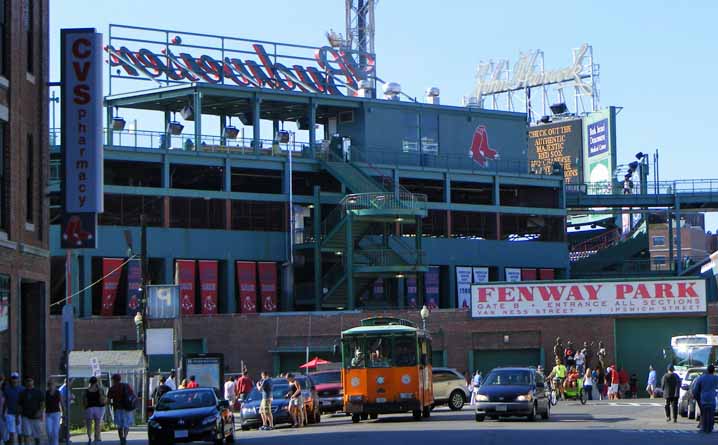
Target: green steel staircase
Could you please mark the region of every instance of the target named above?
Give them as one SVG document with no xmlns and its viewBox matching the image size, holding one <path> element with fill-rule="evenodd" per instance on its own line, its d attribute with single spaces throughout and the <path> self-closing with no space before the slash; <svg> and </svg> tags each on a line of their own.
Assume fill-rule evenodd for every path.
<svg viewBox="0 0 718 445">
<path fill-rule="evenodd" d="M 380 277 L 394 277 L 425 272 L 428 268 L 421 245 L 421 219 L 427 214 L 426 195 L 414 194 L 383 178 L 381 184 L 352 163 L 338 160 L 322 160 L 323 167 L 340 181 L 352 192 L 344 197 L 337 207 L 324 218 L 321 224 L 321 235 L 316 247 L 326 253 L 333 253 L 342 259 L 323 273 L 320 288 L 322 309 L 352 309 L 356 307 L 357 297 Z M 417 225 L 417 236 L 410 240 L 396 235 L 397 224 L 404 222 Z M 321 264 L 314 265 L 321 268 Z"/>
</svg>

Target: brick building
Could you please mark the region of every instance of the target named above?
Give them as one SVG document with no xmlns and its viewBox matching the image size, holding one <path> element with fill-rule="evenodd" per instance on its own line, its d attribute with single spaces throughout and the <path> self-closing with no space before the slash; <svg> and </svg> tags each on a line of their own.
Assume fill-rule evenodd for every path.
<svg viewBox="0 0 718 445">
<path fill-rule="evenodd" d="M 46 373 L 46 353 L 47 299 L 50 274 L 49 268 L 48 209 L 45 193 L 48 174 L 48 88 L 48 0 L 1 0 L 0 5 L 0 339 L 0 375 L 16 370 L 43 381 Z"/>
<path fill-rule="evenodd" d="M 678 230 L 673 228 L 673 234 L 669 233 L 669 225 L 666 223 L 650 224 L 649 229 L 650 238 L 649 244 L 652 266 L 652 270 L 671 270 L 672 259 L 678 258 Z M 689 221 L 682 218 L 680 228 L 681 245 L 680 247 L 682 260 L 695 262 L 704 259 L 710 252 L 707 250 L 709 238 L 706 234 L 703 226 L 694 224 L 701 224 L 700 220 L 693 218 Z M 673 244 L 672 249 L 669 243 L 671 239 Z"/>
</svg>

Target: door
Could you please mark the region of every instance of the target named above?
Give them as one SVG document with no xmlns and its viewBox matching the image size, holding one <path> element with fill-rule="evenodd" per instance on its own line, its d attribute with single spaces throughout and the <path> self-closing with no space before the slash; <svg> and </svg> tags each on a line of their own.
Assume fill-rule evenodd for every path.
<svg viewBox="0 0 718 445">
<path fill-rule="evenodd" d="M 540 349 L 505 349 L 501 350 L 476 350 L 474 353 L 474 369 L 481 371 L 484 379 L 490 370 L 497 367 L 536 367 L 540 362 Z"/>
<path fill-rule="evenodd" d="M 45 338 L 47 307 L 44 282 L 31 282 L 21 281 L 21 290 L 20 306 L 21 314 L 21 334 L 20 338 L 21 346 L 20 356 L 21 360 L 21 368 L 23 376 L 34 378 L 36 387 L 44 389 L 46 373 L 46 358 Z"/>
<path fill-rule="evenodd" d="M 448 371 L 442 370 L 433 370 L 433 380 L 434 400 L 440 401 L 447 400 L 449 396 L 448 392 L 449 390 L 449 384 L 454 378 L 453 374 Z"/>
<path fill-rule="evenodd" d="M 651 364 L 660 376 L 665 370 L 668 362 L 663 356 L 663 349 L 670 346 L 670 340 L 671 336 L 705 333 L 707 326 L 705 317 L 666 317 L 664 318 L 632 318 L 616 319 L 615 324 L 616 352 L 615 357 L 617 367 L 624 367 L 630 375 L 636 374 L 639 382 L 639 388 L 644 387 L 648 372 L 648 368 Z M 614 361 L 610 357 L 608 361 Z"/>
</svg>

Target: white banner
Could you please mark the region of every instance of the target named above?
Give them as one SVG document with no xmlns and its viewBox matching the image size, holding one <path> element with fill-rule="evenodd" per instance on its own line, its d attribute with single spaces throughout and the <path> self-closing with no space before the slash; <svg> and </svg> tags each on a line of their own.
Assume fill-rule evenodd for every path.
<svg viewBox="0 0 718 445">
<path fill-rule="evenodd" d="M 473 267 L 473 283 L 485 283 L 489 282 L 489 271 L 488 267 Z"/>
<path fill-rule="evenodd" d="M 152 328 L 147 329 L 146 338 L 147 339 L 146 350 L 147 355 L 174 355 L 174 329 L 170 328 Z"/>
<path fill-rule="evenodd" d="M 521 269 L 519 268 L 505 268 L 505 281 L 510 282 L 518 282 L 522 281 L 521 278 Z"/>
<path fill-rule="evenodd" d="M 462 267 L 456 266 L 457 282 L 458 307 L 462 309 L 470 309 L 472 276 L 472 267 Z"/>
<path fill-rule="evenodd" d="M 546 285 L 534 283 L 528 284 L 473 285 L 471 291 L 472 318 L 531 317 L 626 315 L 684 313 L 706 313 L 706 298 L 705 281 L 701 279 L 681 280 L 593 282 L 554 282 Z"/>
</svg>

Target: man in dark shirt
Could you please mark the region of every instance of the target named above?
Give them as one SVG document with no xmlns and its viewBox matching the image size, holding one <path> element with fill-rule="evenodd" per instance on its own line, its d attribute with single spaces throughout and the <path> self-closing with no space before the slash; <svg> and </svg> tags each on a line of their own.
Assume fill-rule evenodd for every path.
<svg viewBox="0 0 718 445">
<path fill-rule="evenodd" d="M 153 391 L 152 395 L 153 405 L 156 406 L 163 395 L 168 392 L 172 390 L 166 383 L 166 379 L 163 375 L 160 379 L 160 383 Z"/>
<path fill-rule="evenodd" d="M 20 394 L 24 391 L 24 387 L 20 383 L 19 373 L 13 372 L 10 377 L 10 383 L 3 386 L 3 394 L 5 398 L 5 418 L 7 431 L 9 435 L 9 443 L 17 443 L 17 436 L 21 433 L 20 428 L 20 413 L 18 403 Z"/>
<path fill-rule="evenodd" d="M 263 424 L 260 429 L 265 431 L 274 429 L 273 428 L 272 400 L 273 400 L 272 386 L 268 372 L 264 371 L 261 374 L 262 379 L 257 384 L 257 390 L 261 392 L 262 398 L 260 405 L 260 414 Z"/>
<path fill-rule="evenodd" d="M 678 376 L 674 371 L 675 370 L 673 365 L 669 365 L 667 373 L 662 377 L 662 388 L 665 400 L 665 407 L 666 421 L 671 422 L 671 408 L 672 410 L 673 423 L 677 423 L 678 403 L 678 399 L 680 388 L 681 379 Z"/>
<path fill-rule="evenodd" d="M 21 435 L 25 438 L 24 443 L 29 444 L 34 440 L 38 445 L 42 436 L 43 430 L 43 414 L 45 398 L 44 392 L 39 389 L 34 387 L 34 380 L 29 377 L 25 379 L 25 390 L 20 394 L 18 402 L 22 419 L 22 430 Z"/>
</svg>

